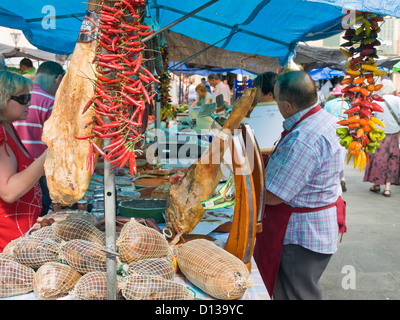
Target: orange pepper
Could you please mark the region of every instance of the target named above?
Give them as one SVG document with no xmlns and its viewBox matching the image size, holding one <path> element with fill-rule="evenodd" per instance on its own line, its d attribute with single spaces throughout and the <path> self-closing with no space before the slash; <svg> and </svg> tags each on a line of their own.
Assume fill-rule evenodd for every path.
<svg viewBox="0 0 400 320">
<path fill-rule="evenodd" d="M 360 127 L 357 131 L 356 136 L 357 138 L 361 138 L 364 134 L 364 130 L 361 128 Z"/>
<path fill-rule="evenodd" d="M 341 84 L 345 85 L 346 84 L 350 84 L 352 82 L 352 78 L 350 77 L 351 78 L 346 78 L 341 81 Z"/>
<path fill-rule="evenodd" d="M 375 91 L 379 91 L 383 86 L 383 84 L 379 84 L 375 85 Z"/>
<path fill-rule="evenodd" d="M 357 122 L 358 123 L 360 119 L 360 116 L 359 115 L 355 115 L 350 117 L 347 119 L 348 124 L 349 123 Z"/>
<path fill-rule="evenodd" d="M 360 77 L 355 79 L 352 81 L 356 84 L 362 84 L 364 82 L 364 78 Z"/>
<path fill-rule="evenodd" d="M 369 132 L 373 129 L 368 125 L 367 126 L 363 126 L 363 128 L 361 128 L 365 131 L 363 132 Z"/>
<path fill-rule="evenodd" d="M 348 150 L 355 150 L 353 151 L 361 150 L 362 147 L 361 143 L 355 140 L 351 142 L 348 147 Z"/>
<path fill-rule="evenodd" d="M 370 94 L 370 90 L 369 92 L 366 88 L 362 88 L 361 87 L 360 92 L 363 96 L 368 96 Z"/>
<path fill-rule="evenodd" d="M 354 129 L 359 128 L 362 126 L 358 123 L 351 123 L 347 125 L 349 127 L 347 128 Z"/>
<path fill-rule="evenodd" d="M 368 118 L 364 117 L 362 118 L 361 118 L 359 122 L 362 127 L 368 126 L 370 122 L 370 120 Z"/>
<path fill-rule="evenodd" d="M 348 121 L 346 120 L 341 120 L 337 122 L 337 124 L 345 126 L 346 125 L 348 125 Z"/>
<path fill-rule="evenodd" d="M 373 84 L 375 82 L 373 77 L 369 77 L 368 76 L 367 81 L 369 84 Z"/>
<path fill-rule="evenodd" d="M 375 91 L 375 86 L 372 84 L 370 84 L 367 86 L 367 90 L 373 92 L 371 91 Z"/>
<path fill-rule="evenodd" d="M 362 89 L 358 86 L 356 86 L 351 88 L 350 87 L 349 91 L 354 92 L 358 92 Z"/>
</svg>

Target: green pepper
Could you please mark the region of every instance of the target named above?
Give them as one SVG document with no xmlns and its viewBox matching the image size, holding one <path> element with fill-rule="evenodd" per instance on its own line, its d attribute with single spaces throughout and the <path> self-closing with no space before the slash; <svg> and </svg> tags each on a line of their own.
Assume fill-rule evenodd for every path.
<svg viewBox="0 0 400 320">
<path fill-rule="evenodd" d="M 377 141 L 381 141 L 385 139 L 386 135 L 387 134 L 381 133 L 379 137 L 378 136 Z"/>
<path fill-rule="evenodd" d="M 372 142 L 370 142 L 367 146 L 369 150 L 369 152 L 374 153 L 375 153 L 376 149 L 380 147 L 380 143 L 376 141 Z"/>
<path fill-rule="evenodd" d="M 341 139 L 340 144 L 346 148 L 346 150 L 352 141 L 353 143 L 353 139 L 351 135 L 349 135 Z"/>
<path fill-rule="evenodd" d="M 374 131 L 376 130 L 371 130 L 373 131 L 370 131 L 368 135 L 369 135 L 370 140 L 374 142 L 377 141 L 377 140 L 381 133 Z"/>
<path fill-rule="evenodd" d="M 346 128 L 337 128 L 336 131 L 337 136 L 341 139 L 342 139 L 349 135 L 349 130 Z"/>
</svg>

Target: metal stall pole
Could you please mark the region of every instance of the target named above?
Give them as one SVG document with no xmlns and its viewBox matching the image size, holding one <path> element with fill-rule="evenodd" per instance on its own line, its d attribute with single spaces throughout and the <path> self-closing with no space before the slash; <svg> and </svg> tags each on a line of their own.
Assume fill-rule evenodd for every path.
<svg viewBox="0 0 400 320">
<path fill-rule="evenodd" d="M 116 300 L 117 296 L 117 285 L 116 262 L 116 256 L 118 255 L 116 252 L 116 194 L 114 171 L 110 170 L 112 165 L 105 158 L 104 163 L 104 214 L 105 222 L 106 244 L 106 251 L 105 249 L 107 260 L 107 300 Z M 110 141 L 106 141 L 107 146 Z"/>
</svg>

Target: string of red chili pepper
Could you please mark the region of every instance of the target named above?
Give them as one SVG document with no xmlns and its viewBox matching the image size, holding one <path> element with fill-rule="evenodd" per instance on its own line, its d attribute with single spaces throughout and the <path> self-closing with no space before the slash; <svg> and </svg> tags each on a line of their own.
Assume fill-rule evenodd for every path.
<svg viewBox="0 0 400 320">
<path fill-rule="evenodd" d="M 94 113 L 93 120 L 86 125 L 92 127 L 92 133 L 82 137 L 75 137 L 79 139 L 89 139 L 91 144 L 87 161 L 87 167 L 93 173 L 96 153 L 104 157 L 114 166 L 110 169 L 118 168 L 118 170 L 128 164 L 132 178 L 136 172 L 135 144 L 143 138 L 137 131 L 141 126 L 146 104 L 150 102 L 154 95 L 149 96 L 147 90 L 152 82 L 160 82 L 149 70 L 142 65 L 144 60 L 142 51 L 146 48 L 141 39 L 154 31 L 148 26 L 141 23 L 141 18 L 138 12 L 143 8 L 145 0 L 120 0 L 122 1 L 102 3 L 99 27 L 99 39 L 96 54 L 93 61 L 96 65 L 96 70 L 98 74 L 95 86 L 95 96 L 90 98 L 83 112 L 93 107 Z M 94 138 L 111 139 L 111 141 L 106 147 L 102 148 L 94 142 Z"/>
</svg>

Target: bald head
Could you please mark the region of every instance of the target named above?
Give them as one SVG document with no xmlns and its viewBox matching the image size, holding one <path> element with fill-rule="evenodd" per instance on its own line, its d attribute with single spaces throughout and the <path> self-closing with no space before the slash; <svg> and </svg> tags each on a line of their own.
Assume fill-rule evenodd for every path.
<svg viewBox="0 0 400 320">
<path fill-rule="evenodd" d="M 280 101 L 287 101 L 298 109 L 304 109 L 309 107 L 317 102 L 318 97 L 314 81 L 312 79 L 306 72 L 300 71 L 293 71 L 282 74 L 277 80 L 275 87 L 275 94 Z"/>
</svg>

